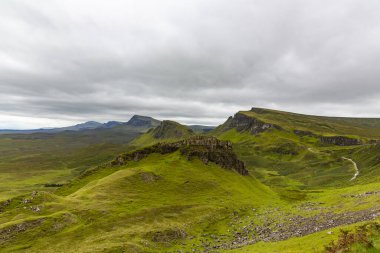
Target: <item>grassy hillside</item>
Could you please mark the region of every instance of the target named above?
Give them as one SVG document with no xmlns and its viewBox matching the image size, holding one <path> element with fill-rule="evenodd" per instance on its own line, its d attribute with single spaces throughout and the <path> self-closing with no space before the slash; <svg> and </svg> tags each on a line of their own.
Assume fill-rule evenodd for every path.
<svg viewBox="0 0 380 253">
<path fill-rule="evenodd" d="M 198 160 L 188 161 L 177 152 L 169 155 L 152 155 L 138 163 L 134 162 L 122 167 L 106 167 L 94 174 L 61 189 L 58 196 L 40 192 L 27 205 L 14 200 L 0 216 L 1 228 L 8 227 L 14 224 L 27 224 L 28 220 L 33 223 L 24 233 L 12 233 L 7 240 L 0 239 L 2 252 L 22 252 L 26 249 L 30 252 L 96 252 L 121 252 L 122 248 L 126 252 L 156 251 L 157 247 L 164 249 L 174 246 L 174 242 L 184 242 L 183 247 L 188 248 L 194 243 L 202 247 L 198 233 L 226 233 L 228 226 L 228 218 L 235 210 L 257 208 L 261 205 L 280 201 L 269 189 L 250 176 L 245 177 L 235 172 L 221 168 L 213 164 L 205 165 Z M 38 206 L 42 211 L 36 212 L 23 206 Z M 37 226 L 31 221 L 42 220 Z M 1 229 L 0 234 L 5 232 Z"/>
<path fill-rule="evenodd" d="M 136 148 L 152 145 L 159 142 L 170 142 L 178 140 L 187 138 L 193 135 L 195 133 L 189 127 L 178 123 L 173 121 L 164 120 L 157 127 L 152 129 L 146 133 L 140 136 L 131 142 L 130 145 Z"/>
<path fill-rule="evenodd" d="M 6 199 L 12 196 L 38 189 L 45 189 L 44 184 L 62 184 L 79 174 L 79 172 L 87 168 L 111 159 L 117 154 L 129 149 L 127 144 L 132 140 L 148 130 L 145 126 L 138 127 L 123 125 L 108 129 L 98 129 L 75 132 L 71 131 L 59 133 L 42 133 L 11 135 L 0 135 L 0 179 L 2 183 L 0 186 L 0 200 Z"/>
<path fill-rule="evenodd" d="M 338 236 L 338 225 L 347 226 L 354 223 L 366 220 L 380 209 L 372 210 L 374 206 L 380 206 L 380 201 L 377 194 L 368 195 L 364 199 L 353 197 L 371 189 L 380 190 L 380 183 L 360 187 L 354 186 L 338 190 L 311 191 L 306 194 L 304 201 L 296 201 L 282 198 L 268 187 L 263 185 L 251 175 L 243 176 L 233 171 L 221 168 L 212 163 L 207 165 L 197 159 L 189 161 L 178 152 L 166 155 L 154 154 L 138 162 L 130 162 L 124 166 L 106 166 L 87 175 L 62 188 L 55 194 L 43 192 L 34 193 L 14 199 L 7 203 L 1 203 L 3 211 L 0 215 L 0 244 L 3 252 L 83 252 L 167 252 L 176 250 L 202 252 L 212 252 L 229 251 L 237 247 L 244 252 L 300 252 L 299 244 L 303 244 L 304 252 L 322 251 L 324 246 Z M 282 242 L 276 236 L 276 230 L 285 228 L 284 237 L 295 238 Z M 316 220 L 320 222 L 318 230 L 314 230 Z M 251 240 L 254 246 L 243 247 Z M 308 236 L 297 238 L 297 232 Z M 325 229 L 332 229 L 332 233 L 328 234 Z M 332 218 L 336 223 L 328 223 Z"/>
<path fill-rule="evenodd" d="M 217 148 L 209 137 L 195 138 L 192 130 L 175 122 L 165 121 L 145 133 L 116 130 L 121 132 L 90 132 L 84 135 L 65 134 L 52 136 L 30 135 L 9 139 L 0 137 L 0 147 L 3 151 L 3 176 L 6 180 L 0 196 L 0 237 L 1 252 L 264 252 L 328 252 L 330 245 L 340 245 L 343 239 L 341 229 L 350 230 L 354 241 L 344 241 L 347 252 L 380 252 L 377 228 L 380 221 L 380 145 L 370 139 L 377 139 L 377 119 L 353 119 L 310 116 L 255 108 L 247 112 L 240 112 L 217 128 L 205 134 L 227 141 L 219 144 L 228 151 L 215 153 Z M 190 138 L 208 143 L 186 152 L 182 148 L 170 149 L 141 148 L 158 143 L 170 143 L 175 146 L 182 142 L 188 148 L 189 142 L 177 141 Z M 218 161 L 217 155 L 222 156 L 225 162 L 231 163 L 236 157 L 244 162 L 248 175 L 218 166 L 213 161 Z M 366 245 L 362 232 L 355 232 L 357 227 L 372 224 L 365 237 L 373 246 Z M 40 182 L 67 183 L 61 187 L 43 187 Z M 118 162 L 120 157 L 130 158 L 122 162 L 103 163 L 113 157 Z M 136 124 L 144 123 L 145 118 L 136 117 Z M 10 170 L 18 181 L 12 184 Z M 14 192 L 8 186 L 15 186 Z"/>
<path fill-rule="evenodd" d="M 376 118 L 357 118 L 335 117 L 330 117 L 306 115 L 274 110 L 258 108 L 253 108 L 249 111 L 242 111 L 243 114 L 260 119 L 266 122 L 276 124 L 288 130 L 295 130 L 295 129 L 312 131 L 319 134 L 330 135 L 352 135 L 370 138 L 380 138 L 380 119 Z"/>
<path fill-rule="evenodd" d="M 210 133 L 222 139 L 232 141 L 239 156 L 248 166 L 256 177 L 266 184 L 272 187 L 304 189 L 327 187 L 340 187 L 358 184 L 364 184 L 378 181 L 380 177 L 380 162 L 378 151 L 380 146 L 375 143 L 369 144 L 366 133 L 370 125 L 373 133 L 378 130 L 374 128 L 378 119 L 370 119 L 367 123 L 366 119 L 356 119 L 321 117 L 296 114 L 263 109 L 253 109 L 252 111 L 240 112 L 225 123 Z M 350 140 L 359 140 L 363 145 L 354 145 L 349 144 L 336 145 L 322 142 L 321 135 L 339 139 L 341 135 Z M 347 158 L 353 159 L 361 172 L 355 180 L 350 181 L 356 171 L 354 165 Z M 322 132 L 321 123 L 327 126 L 329 130 Z M 301 134 L 297 134 L 294 130 L 302 130 Z M 348 126 L 352 131 L 344 129 Z"/>
</svg>

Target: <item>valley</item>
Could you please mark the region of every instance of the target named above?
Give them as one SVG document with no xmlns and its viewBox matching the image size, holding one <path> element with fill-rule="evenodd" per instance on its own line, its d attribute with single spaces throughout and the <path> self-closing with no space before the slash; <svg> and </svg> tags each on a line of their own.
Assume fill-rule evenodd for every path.
<svg viewBox="0 0 380 253">
<path fill-rule="evenodd" d="M 190 127 L 171 121 L 158 121 L 148 117 L 139 116 L 110 128 L 90 129 L 55 133 L 7 134 L 0 135 L 0 252 L 279 252 L 380 252 L 380 119 L 326 117 L 305 115 L 253 107 L 250 111 L 239 111 L 215 129 L 201 126 Z M 359 235 L 372 243 L 368 245 L 361 240 L 334 247 L 327 246 L 342 239 L 342 231 L 364 231 L 362 227 L 369 228 Z"/>
</svg>

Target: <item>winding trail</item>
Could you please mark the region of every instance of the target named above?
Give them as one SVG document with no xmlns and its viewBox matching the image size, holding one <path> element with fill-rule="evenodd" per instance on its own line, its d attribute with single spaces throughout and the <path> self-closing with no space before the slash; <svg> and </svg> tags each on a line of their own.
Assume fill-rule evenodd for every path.
<svg viewBox="0 0 380 253">
<path fill-rule="evenodd" d="M 359 174 L 359 170 L 357 166 L 356 162 L 355 162 L 351 159 L 350 158 L 342 157 L 342 159 L 350 161 L 353 165 L 356 171 L 354 175 L 350 180 L 351 181 L 355 180 L 356 178 Z"/>
</svg>

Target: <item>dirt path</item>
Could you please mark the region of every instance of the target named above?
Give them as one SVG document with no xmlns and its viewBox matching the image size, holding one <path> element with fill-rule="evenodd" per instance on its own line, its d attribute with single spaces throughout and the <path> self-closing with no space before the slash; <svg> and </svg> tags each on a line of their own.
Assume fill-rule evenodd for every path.
<svg viewBox="0 0 380 253">
<path fill-rule="evenodd" d="M 342 157 L 342 159 L 350 161 L 353 165 L 356 171 L 354 175 L 350 180 L 351 181 L 356 179 L 356 178 L 359 174 L 359 170 L 357 166 L 356 162 L 355 162 L 351 159 L 350 158 Z"/>
</svg>

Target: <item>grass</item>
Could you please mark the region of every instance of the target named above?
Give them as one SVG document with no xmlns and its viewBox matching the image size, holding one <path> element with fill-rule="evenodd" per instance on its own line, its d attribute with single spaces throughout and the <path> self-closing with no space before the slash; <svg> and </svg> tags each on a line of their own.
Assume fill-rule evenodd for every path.
<svg viewBox="0 0 380 253">
<path fill-rule="evenodd" d="M 380 138 L 380 119 L 374 118 L 356 118 L 334 117 L 328 117 L 308 115 L 299 114 L 281 111 L 265 109 L 256 109 L 249 111 L 242 111 L 240 112 L 248 116 L 257 118 L 264 121 L 264 122 L 276 124 L 288 130 L 292 130 L 296 129 L 301 130 L 311 131 L 318 134 L 329 135 L 336 135 L 359 136 L 369 138 Z"/>
<path fill-rule="evenodd" d="M 128 149 L 127 144 L 133 139 L 138 136 L 143 129 L 127 127 L 118 127 L 114 129 L 91 130 L 79 132 L 65 132 L 57 134 L 37 134 L 19 135 L 0 135 L 0 180 L 2 183 L 0 186 L 0 201 L 34 190 L 46 190 L 43 185 L 49 183 L 65 183 L 74 178 L 82 171 L 92 166 L 95 166 L 103 162 L 114 158 L 116 154 L 123 152 Z"/>
<path fill-rule="evenodd" d="M 138 162 L 130 162 L 124 166 L 99 165 L 121 153 L 164 141 L 174 141 L 191 135 L 188 129 L 170 122 L 164 131 L 153 130 L 141 135 L 136 131 L 130 135 L 125 132 L 125 139 L 107 131 L 99 136 L 92 133 L 82 135 L 66 133 L 54 135 L 0 136 L 0 149 L 2 155 L 0 165 L 0 178 L 4 184 L 0 185 L 0 201 L 13 198 L 9 205 L 0 204 L 0 252 L 186 252 L 210 250 L 206 246 L 215 242 L 226 243 L 234 241 L 252 224 L 263 226 L 270 220 L 270 226 L 284 223 L 295 217 L 314 217 L 323 213 L 343 213 L 360 211 L 380 206 L 379 194 L 364 194 L 380 191 L 379 146 L 374 144 L 342 147 L 322 145 L 317 137 L 310 136 L 302 137 L 294 134 L 293 130 L 298 129 L 325 135 L 344 135 L 367 140 L 380 136 L 380 120 L 316 117 L 269 110 L 254 110 L 242 113 L 269 123 L 280 125 L 282 130 L 272 129 L 256 135 L 231 129 L 227 131 L 216 130 L 205 133 L 232 142 L 234 151 L 245 163 L 249 172 L 249 176 L 242 176 L 234 171 L 223 169 L 212 163 L 206 165 L 197 159 L 188 160 L 178 152 L 164 155 L 152 154 Z M 352 229 L 360 223 L 332 228 L 300 237 L 295 237 L 282 241 L 261 242 L 231 250 L 216 249 L 221 252 L 323 252 L 325 245 L 338 238 L 340 228 Z M 355 172 L 352 163 L 341 157 L 352 158 L 357 164 L 361 174 L 354 181 L 350 181 Z M 62 187 L 45 188 L 45 183 L 64 183 Z M 363 252 L 362 245 L 354 244 L 351 252 Z M 248 236 L 257 236 L 256 231 L 251 231 Z M 37 195 L 31 195 L 32 190 L 38 190 Z M 25 230 L 18 231 L 20 226 Z"/>
<path fill-rule="evenodd" d="M 257 208 L 264 204 L 282 203 L 271 190 L 250 176 L 244 177 L 232 171 L 223 169 L 215 165 L 205 165 L 198 160 L 188 161 L 177 152 L 169 155 L 152 155 L 138 163 L 132 163 L 126 166 L 108 170 L 102 170 L 92 175 L 90 180 L 86 179 L 84 183 L 79 180 L 71 185 L 65 186 L 64 197 L 54 198 L 52 202 L 42 202 L 43 210 L 37 217 L 49 217 L 48 221 L 52 223 L 43 229 L 39 227 L 25 234 L 18 235 L 15 239 L 2 246 L 5 252 L 14 252 L 18 248 L 28 248 L 28 252 L 56 252 L 58 246 L 66 252 L 97 252 L 100 248 L 119 247 L 126 248 L 135 247 L 141 251 L 154 251 L 157 246 L 164 249 L 173 245 L 170 238 L 165 242 L 152 244 L 150 234 L 158 232 L 182 229 L 188 234 L 196 235 L 198 230 L 222 232 L 229 228 L 222 219 L 234 210 L 244 207 Z M 69 223 L 63 230 L 53 231 L 54 223 L 51 217 L 59 217 L 64 214 L 69 215 Z M 29 240 L 31 234 L 35 234 L 42 239 L 34 240 L 32 244 Z M 85 231 L 85 243 L 76 237 Z M 15 206 L 10 212 L 22 210 L 21 206 Z M 24 221 L 25 216 L 21 215 L 19 222 Z M 9 226 L 5 222 L 2 227 Z M 218 221 L 217 227 L 213 222 Z M 191 243 L 200 243 L 196 240 Z M 23 214 L 32 212 L 28 210 Z M 77 183 L 81 186 L 78 190 Z M 47 235 L 45 230 L 50 231 Z M 72 187 L 75 191 L 71 192 Z"/>
</svg>

